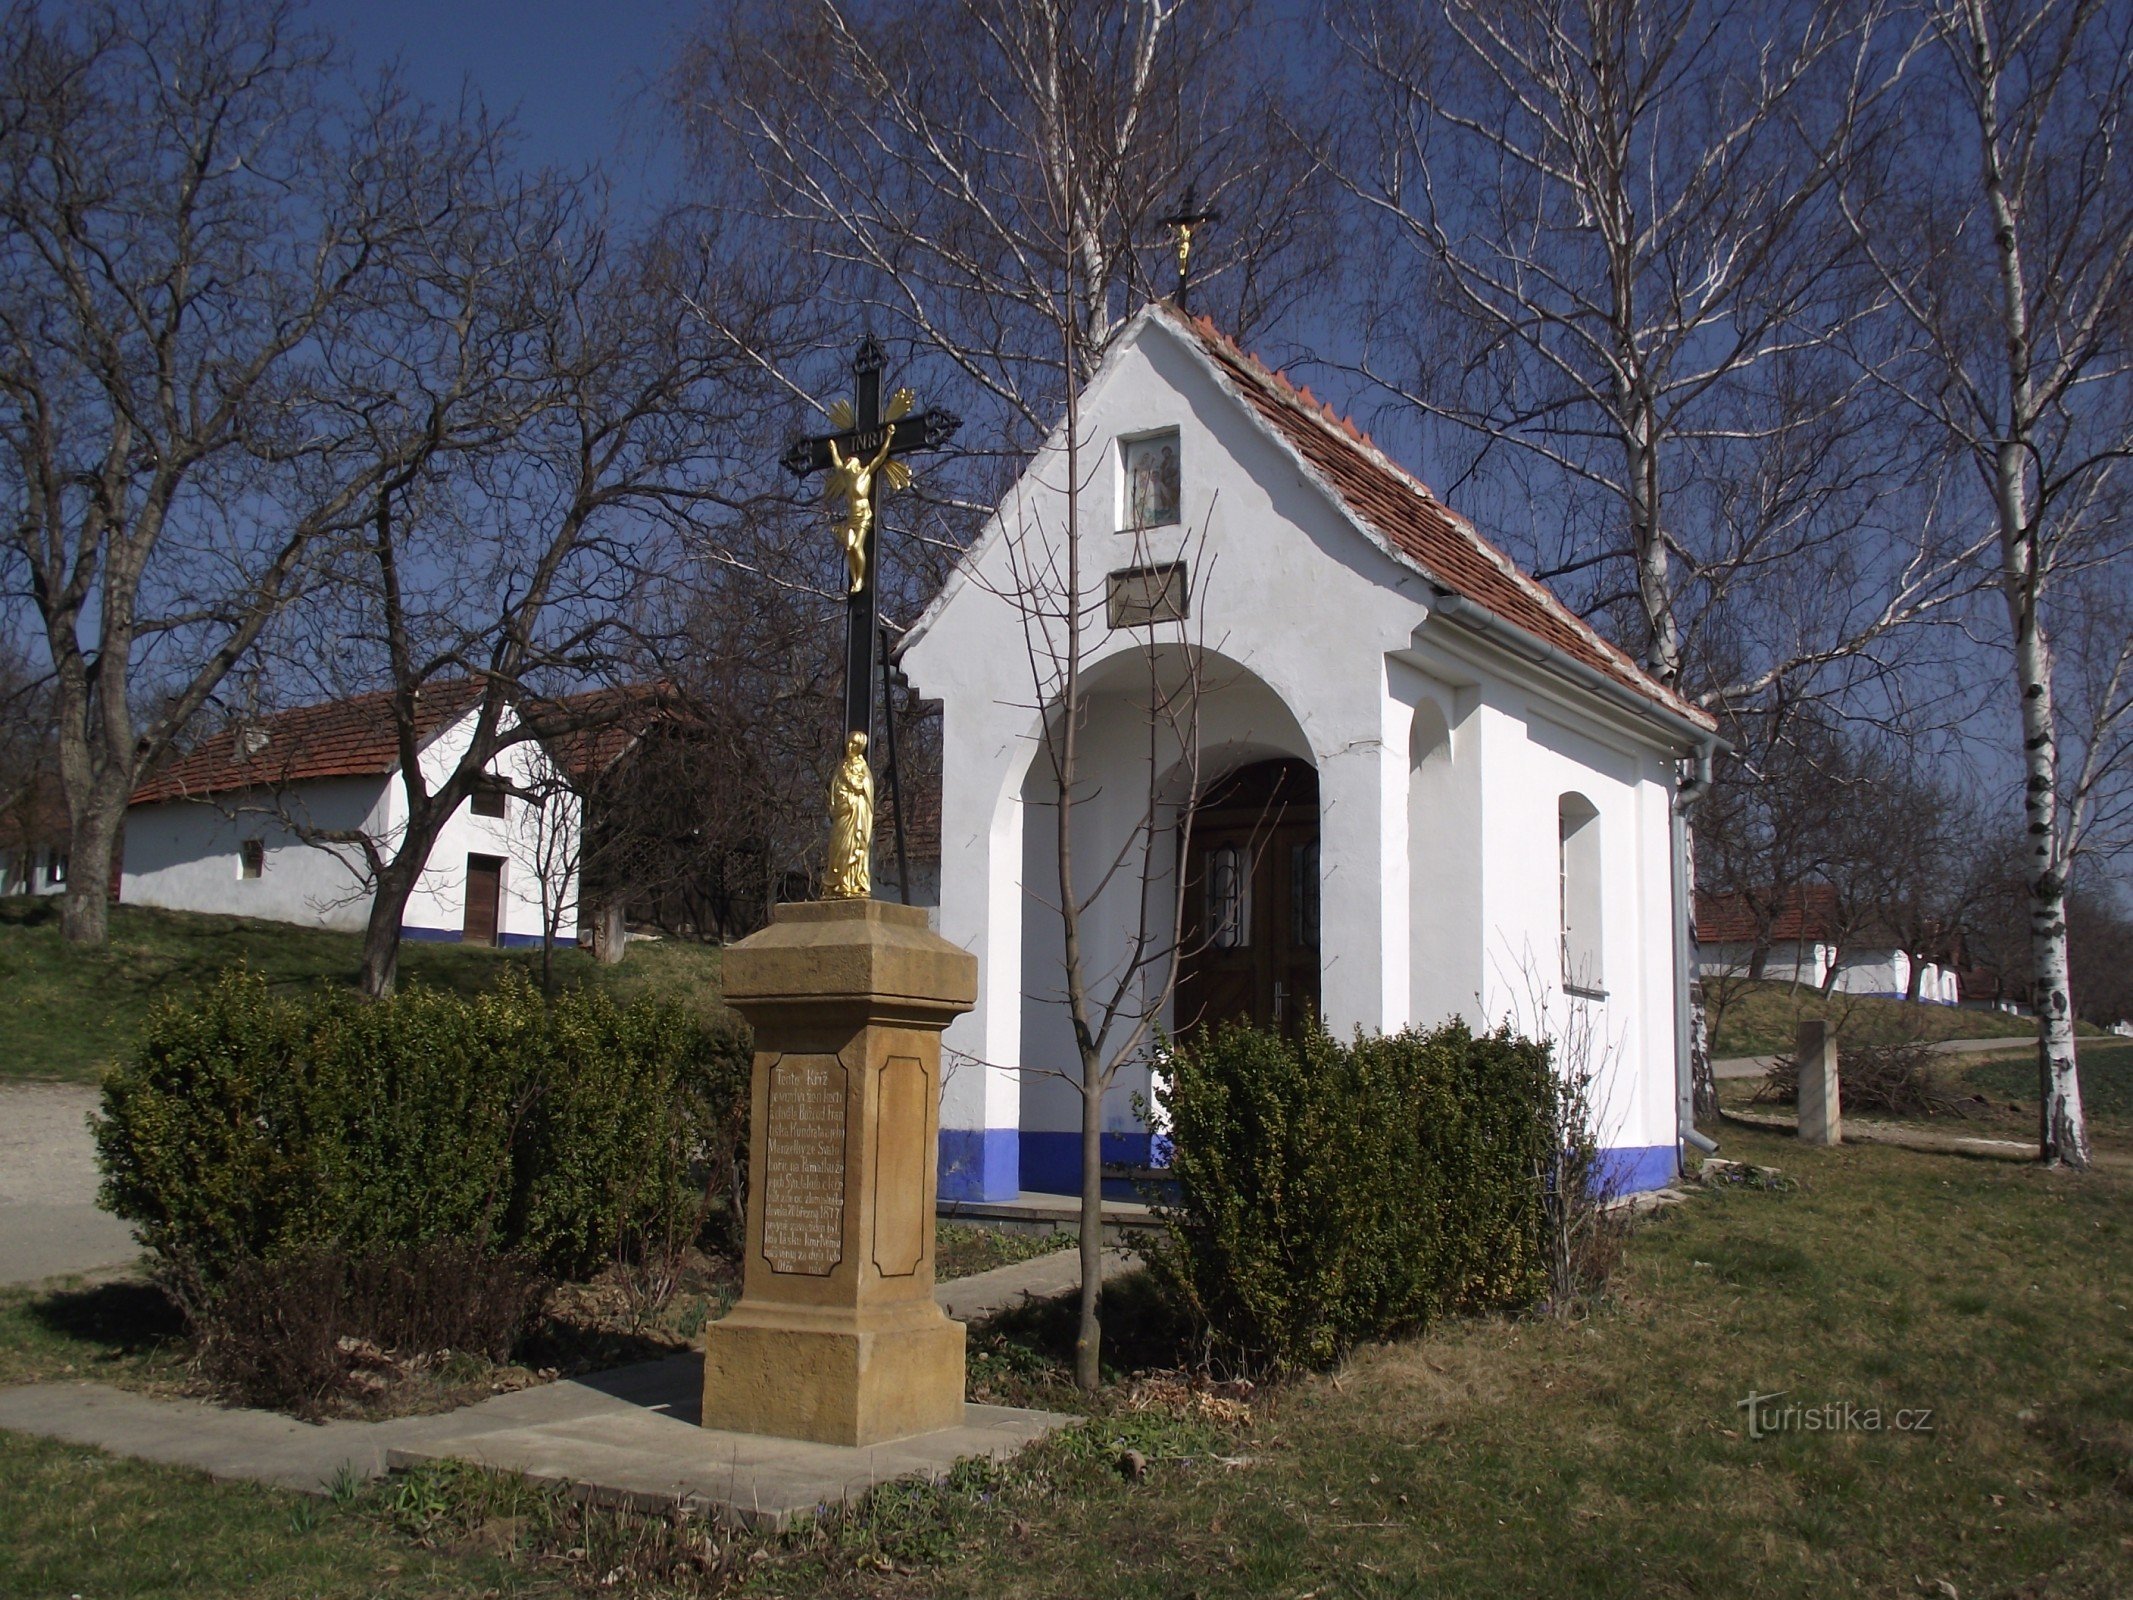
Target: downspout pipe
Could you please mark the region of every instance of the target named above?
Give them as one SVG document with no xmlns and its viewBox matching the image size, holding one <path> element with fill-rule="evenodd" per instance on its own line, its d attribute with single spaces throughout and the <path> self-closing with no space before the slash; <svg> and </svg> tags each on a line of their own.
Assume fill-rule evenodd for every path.
<svg viewBox="0 0 2133 1600">
<path fill-rule="evenodd" d="M 1715 734 L 1694 749 L 1690 774 L 1679 786 L 1670 810 L 1670 851 L 1674 912 L 1673 925 L 1677 1129 L 1682 1142 L 1709 1156 L 1717 1151 L 1717 1143 L 1696 1130 L 1694 1118 L 1693 1009 L 1690 996 L 1694 964 L 1692 929 L 1693 891 L 1689 869 L 1689 814 L 1711 789 L 1717 743 Z"/>
<path fill-rule="evenodd" d="M 1689 996 L 1693 962 L 1691 931 L 1692 890 L 1688 880 L 1688 815 L 1711 789 L 1715 755 L 1728 746 L 1715 732 L 1642 695 L 1459 594 L 1440 590 L 1435 595 L 1433 611 L 1521 657 L 1566 677 L 1618 707 L 1658 724 L 1679 738 L 1690 751 L 1691 772 L 1678 786 L 1670 811 L 1670 844 L 1673 909 L 1674 1020 L 1678 1135 L 1681 1142 L 1710 1155 L 1717 1144 L 1695 1129 L 1692 1062 L 1692 1010 Z"/>
</svg>

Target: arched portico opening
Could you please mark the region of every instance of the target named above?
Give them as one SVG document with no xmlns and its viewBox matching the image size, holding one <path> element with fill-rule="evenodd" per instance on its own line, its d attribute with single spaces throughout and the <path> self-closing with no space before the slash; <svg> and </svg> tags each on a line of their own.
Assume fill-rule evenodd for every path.
<svg viewBox="0 0 2133 1600">
<path fill-rule="evenodd" d="M 1171 971 L 1185 947 L 1177 937 L 1181 909 L 1178 849 L 1195 802 L 1217 799 L 1228 781 L 1267 763 L 1294 769 L 1283 799 L 1309 797 L 1288 821 L 1292 827 L 1309 811 L 1315 845 L 1316 779 L 1309 740 L 1280 694 L 1256 673 L 1215 651 L 1168 649 L 1120 653 L 1096 664 L 1085 676 L 1072 791 L 1071 842 L 1083 984 L 1095 1016 L 1117 999 L 1109 1050 L 1138 1033 L 1137 1056 L 1149 1056 L 1158 1032 L 1175 1032 L 1183 1015 Z M 1020 1046 L 1016 1076 L 1021 1184 L 1028 1191 L 1066 1192 L 1078 1186 L 1079 1064 L 1065 982 L 1059 840 L 1061 793 L 1051 750 L 1038 737 L 1016 787 L 1020 857 Z M 1135 1106 L 1151 1099 L 1149 1063 L 1129 1059 L 1105 1096 L 1103 1116 L 1105 1163 L 1136 1168 L 1149 1161 L 1150 1135 Z M 1316 954 L 1306 978 L 1284 973 L 1264 986 L 1269 1018 L 1277 980 L 1284 1012 L 1296 1016 L 1317 1005 Z M 1246 821 L 1234 806 L 1220 821 Z"/>
</svg>

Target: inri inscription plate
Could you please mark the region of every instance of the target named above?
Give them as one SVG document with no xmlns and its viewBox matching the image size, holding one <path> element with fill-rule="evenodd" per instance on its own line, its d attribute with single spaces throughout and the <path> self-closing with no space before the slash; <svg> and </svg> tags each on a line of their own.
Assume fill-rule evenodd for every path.
<svg viewBox="0 0 2133 1600">
<path fill-rule="evenodd" d="M 826 1277 L 841 1262 L 846 1164 L 846 1069 L 834 1056 L 785 1055 L 769 1068 L 762 1251 L 773 1272 Z"/>
</svg>

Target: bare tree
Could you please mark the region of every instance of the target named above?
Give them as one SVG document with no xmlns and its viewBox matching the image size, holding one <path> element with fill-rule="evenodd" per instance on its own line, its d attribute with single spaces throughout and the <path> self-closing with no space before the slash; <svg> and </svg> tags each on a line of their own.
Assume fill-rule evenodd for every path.
<svg viewBox="0 0 2133 1600">
<path fill-rule="evenodd" d="M 1743 702 L 1856 653 L 1944 601 L 1955 568 L 1917 505 L 1887 506 L 1889 435 L 1833 337 L 1874 305 L 1837 206 L 1836 181 L 1877 137 L 1897 59 L 1879 46 L 1879 7 L 1810 0 L 1775 7 L 1708 0 L 1450 0 L 1420 9 L 1359 0 L 1337 14 L 1336 30 L 1366 106 L 1338 156 L 1346 187 L 1386 242 L 1379 270 L 1365 275 L 1366 373 L 1392 401 L 1433 424 L 1438 448 L 1472 447 L 1454 480 L 1508 479 L 1506 533 L 1529 544 L 1538 576 L 1564 585 L 1588 615 L 1609 616 L 1654 676 L 1716 704 Z M 1737 634 L 1723 676 L 1695 633 L 1729 616 Z M 1538 503 L 1537 526 L 1520 528 L 1515 508 Z"/>
<path fill-rule="evenodd" d="M 819 292 L 885 336 L 939 357 L 962 379 L 966 466 L 939 494 L 953 515 L 930 536 L 955 547 L 1030 459 L 1077 488 L 1086 469 L 1076 404 L 1080 388 L 1139 302 L 1156 291 L 1170 242 L 1156 222 L 1189 186 L 1226 221 L 1193 247 L 1205 301 L 1240 332 L 1262 323 L 1325 265 L 1307 230 L 1321 212 L 1314 166 L 1288 132 L 1285 63 L 1263 47 L 1268 16 L 1245 2 L 1185 6 L 1177 0 L 961 0 L 946 7 L 909 1 L 739 5 L 703 33 L 678 87 L 707 172 L 740 159 L 756 182 L 746 200 L 777 239 L 826 263 Z M 1076 860 L 1072 811 L 1085 774 L 1077 750 L 1093 579 L 1081 566 L 1077 495 L 1069 488 L 1064 527 L 1018 530 L 1029 553 L 1015 601 L 1030 626 L 1032 686 L 1045 717 L 1047 762 L 1059 789 L 1056 905 L 1065 937 L 1061 986 L 1075 1037 L 1082 1111 L 1081 1301 L 1075 1373 L 1086 1388 L 1100 1382 L 1101 1096 L 1159 1011 L 1169 980 L 1150 976 L 1175 954 L 1176 910 L 1153 916 L 1124 971 L 1090 969 L 1079 915 L 1102 886 L 1158 871 L 1153 816 L 1118 859 Z M 1194 692 L 1173 658 L 1148 652 L 1150 736 L 1188 746 Z"/>
<path fill-rule="evenodd" d="M 705 168 L 736 164 L 756 175 L 752 194 L 730 194 L 824 264 L 823 293 L 886 338 L 903 337 L 948 359 L 970 391 L 965 434 L 1009 451 L 1013 467 L 1051 431 L 1062 410 L 1071 372 L 1056 328 L 1071 325 L 1077 362 L 1097 357 L 1139 303 L 1168 285 L 1166 238 L 1156 222 L 1191 184 L 1226 220 L 1195 244 L 1198 292 L 1237 334 L 1255 331 L 1325 269 L 1315 232 L 1321 194 L 1306 154 L 1283 132 L 1281 63 L 1262 48 L 1269 18 L 1239 0 L 1187 6 L 1176 0 L 881 0 L 857 4 L 750 0 L 705 29 L 677 84 Z"/>
<path fill-rule="evenodd" d="M 1992 580 L 2004 604 L 2007 648 L 2020 725 L 2033 999 L 2039 1021 L 2040 1155 L 2051 1164 L 2085 1168 L 2090 1158 L 2076 1066 L 2067 894 L 2073 865 L 2109 784 L 2123 781 L 2128 654 L 2122 608 L 2090 667 L 2087 739 L 2072 750 L 2060 647 L 2081 633 L 2072 611 L 2081 587 L 2122 569 L 2133 543 L 2119 485 L 2133 446 L 2133 167 L 2123 141 L 2133 104 L 2133 13 L 2083 0 L 1930 0 L 1922 7 L 1925 48 L 1909 84 L 1906 112 L 1913 134 L 1899 191 L 1846 192 L 1847 215 L 1895 309 L 1896 332 L 1864 352 L 1867 367 L 1944 439 L 1951 461 L 1972 481 Z"/>
<path fill-rule="evenodd" d="M 379 459 L 408 460 L 406 439 L 423 441 L 408 467 L 379 479 L 361 533 L 341 543 L 310 623 L 343 645 L 314 655 L 390 689 L 399 746 L 400 811 L 391 837 L 313 831 L 314 842 L 348 851 L 371 888 L 361 984 L 373 996 L 392 990 L 403 910 L 443 826 L 513 744 L 579 732 L 608 711 L 573 694 L 588 682 L 630 676 L 643 657 L 651 591 L 676 562 L 675 527 L 731 495 L 731 450 L 750 433 L 735 419 L 755 404 L 731 349 L 693 308 L 715 304 L 736 320 L 734 286 L 720 279 L 694 230 L 663 224 L 641 238 L 617 238 L 577 188 L 553 179 L 499 179 L 489 198 L 432 232 L 426 268 L 382 319 L 377 385 L 395 398 L 368 416 Z M 443 693 L 472 709 L 472 733 L 447 765 L 425 772 L 423 696 Z"/>
<path fill-rule="evenodd" d="M 554 954 L 565 916 L 576 917 L 582 893 L 581 868 L 585 842 L 583 797 L 568 773 L 544 748 L 527 766 L 527 772 L 517 783 L 509 785 L 509 796 L 519 802 L 510 821 L 510 859 L 522 866 L 535 883 L 541 924 L 541 982 L 543 994 L 554 994 Z"/>
<path fill-rule="evenodd" d="M 71 943 L 102 943 L 114 844 L 135 782 L 163 756 L 308 576 L 318 541 L 358 516 L 385 463 L 343 449 L 357 425 L 321 381 L 355 316 L 403 246 L 448 198 L 465 143 L 405 108 L 389 86 L 363 105 L 330 98 L 328 53 L 279 0 L 100 0 L 63 9 L 17 0 L 7 8 L 0 71 L 0 433 L 7 512 L 0 548 L 10 586 L 34 604 L 54 686 L 58 772 L 70 820 L 72 867 L 62 918 Z"/>
</svg>

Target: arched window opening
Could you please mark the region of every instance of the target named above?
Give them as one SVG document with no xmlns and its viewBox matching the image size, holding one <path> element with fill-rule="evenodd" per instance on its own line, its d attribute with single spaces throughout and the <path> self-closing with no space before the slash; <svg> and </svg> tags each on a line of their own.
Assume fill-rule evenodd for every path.
<svg viewBox="0 0 2133 1600">
<path fill-rule="evenodd" d="M 1559 892 L 1562 980 L 1567 991 L 1594 996 L 1603 994 L 1600 822 L 1596 808 L 1582 795 L 1567 792 L 1559 798 Z"/>
</svg>

